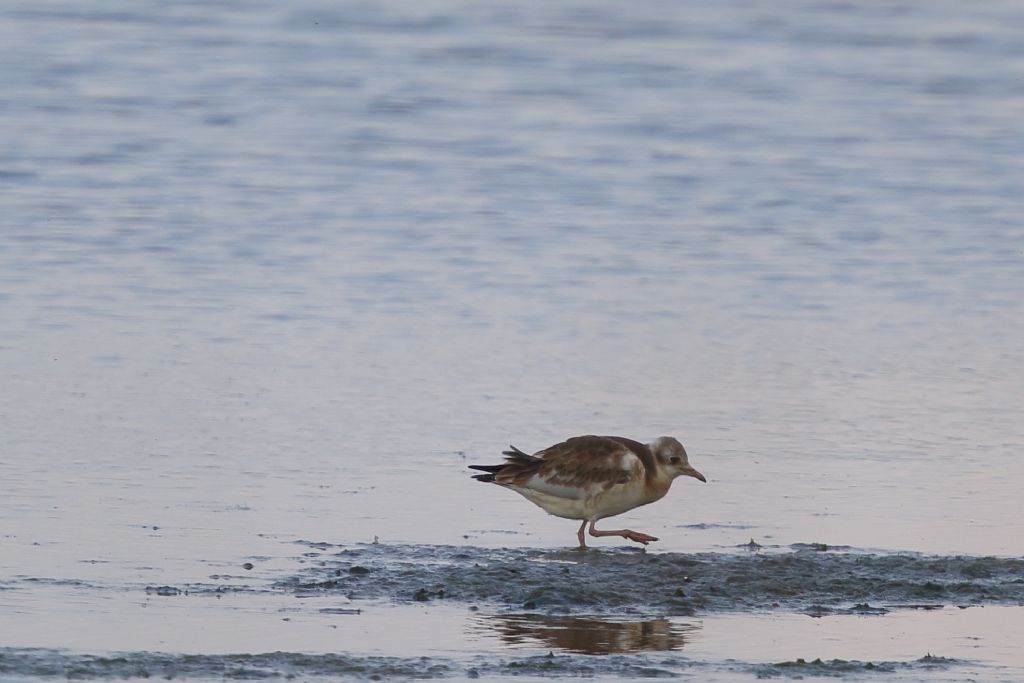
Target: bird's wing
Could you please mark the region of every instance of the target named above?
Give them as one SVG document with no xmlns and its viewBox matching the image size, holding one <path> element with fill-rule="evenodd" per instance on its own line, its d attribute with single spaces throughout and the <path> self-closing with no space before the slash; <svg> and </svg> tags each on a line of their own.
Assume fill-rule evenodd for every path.
<svg viewBox="0 0 1024 683">
<path fill-rule="evenodd" d="M 599 436 L 583 436 L 572 438 L 538 452 L 532 457 L 540 459 L 535 466 L 516 472 L 502 473 L 496 476 L 497 483 L 526 488 L 560 498 L 585 499 L 619 484 L 626 484 L 643 478 L 646 470 L 641 458 L 628 446 L 611 438 Z"/>
</svg>

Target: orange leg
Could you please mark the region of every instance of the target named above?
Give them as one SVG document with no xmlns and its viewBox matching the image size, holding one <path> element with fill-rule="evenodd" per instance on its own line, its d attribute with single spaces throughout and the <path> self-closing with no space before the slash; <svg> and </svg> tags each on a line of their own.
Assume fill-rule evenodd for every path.
<svg viewBox="0 0 1024 683">
<path fill-rule="evenodd" d="M 584 531 L 587 524 L 587 520 L 584 520 L 581 525 L 579 529 L 577 534 L 579 541 L 580 545 L 580 549 L 586 549 L 587 547 L 585 542 L 585 538 Z"/>
<path fill-rule="evenodd" d="M 590 522 L 589 534 L 595 537 L 610 536 L 620 536 L 626 539 L 646 545 L 650 542 L 659 540 L 658 538 L 639 532 L 633 531 L 628 529 L 616 530 L 597 530 L 594 525 L 596 520 Z M 580 532 L 581 542 L 582 544 L 582 534 L 583 530 L 581 526 Z"/>
</svg>

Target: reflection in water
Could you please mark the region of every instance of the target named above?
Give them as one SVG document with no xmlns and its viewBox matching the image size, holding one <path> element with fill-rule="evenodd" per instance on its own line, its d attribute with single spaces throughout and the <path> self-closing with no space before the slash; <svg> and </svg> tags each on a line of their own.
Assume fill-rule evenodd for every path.
<svg viewBox="0 0 1024 683">
<path fill-rule="evenodd" d="M 512 645 L 526 645 L 537 644 L 569 652 L 585 654 L 604 654 L 672 650 L 681 649 L 691 634 L 700 628 L 699 624 L 681 624 L 662 619 L 643 621 L 612 621 L 588 617 L 555 616 L 531 614 L 479 616 L 475 621 L 474 628 L 497 632 L 505 643 Z"/>
</svg>

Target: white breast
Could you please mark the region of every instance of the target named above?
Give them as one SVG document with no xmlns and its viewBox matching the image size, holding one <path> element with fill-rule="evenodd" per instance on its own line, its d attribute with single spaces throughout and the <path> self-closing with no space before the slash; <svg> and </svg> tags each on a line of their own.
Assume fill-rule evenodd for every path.
<svg viewBox="0 0 1024 683">
<path fill-rule="evenodd" d="M 589 499 L 586 506 L 586 519 L 600 519 L 617 515 L 655 500 L 651 498 L 645 487 L 643 480 L 636 480 L 628 484 L 615 486 Z"/>
<path fill-rule="evenodd" d="M 596 492 L 583 489 L 575 489 L 571 491 L 559 491 L 560 495 L 525 487 L 508 486 L 552 515 L 569 519 L 583 520 L 600 519 L 617 515 L 637 507 L 660 499 L 668 489 L 659 487 L 656 492 L 652 492 L 641 479 L 613 486 L 604 491 Z"/>
<path fill-rule="evenodd" d="M 586 511 L 588 501 L 583 498 L 570 498 L 557 496 L 532 489 L 514 486 L 508 486 L 552 515 L 564 518 L 581 520 L 589 518 Z"/>
</svg>

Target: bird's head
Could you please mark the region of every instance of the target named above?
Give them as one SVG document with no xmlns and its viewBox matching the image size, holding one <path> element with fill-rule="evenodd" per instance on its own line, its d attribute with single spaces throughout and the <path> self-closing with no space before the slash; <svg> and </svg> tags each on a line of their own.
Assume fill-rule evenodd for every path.
<svg viewBox="0 0 1024 683">
<path fill-rule="evenodd" d="M 674 478 L 678 476 L 690 476 L 706 483 L 705 477 L 688 463 L 687 454 L 682 444 L 675 437 L 663 436 L 652 442 L 649 446 L 660 466 Z"/>
</svg>

